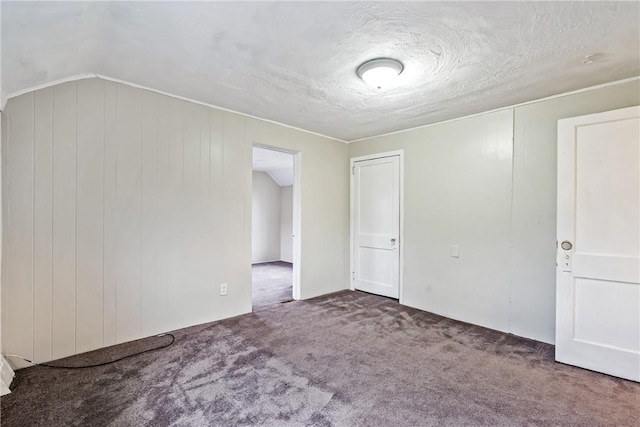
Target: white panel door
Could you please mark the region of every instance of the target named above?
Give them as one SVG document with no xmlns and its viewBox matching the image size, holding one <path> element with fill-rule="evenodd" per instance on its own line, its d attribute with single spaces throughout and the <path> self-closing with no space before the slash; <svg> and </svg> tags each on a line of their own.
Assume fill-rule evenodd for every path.
<svg viewBox="0 0 640 427">
<path fill-rule="evenodd" d="M 558 242 L 556 328 L 556 360 L 565 363 L 640 382 L 640 106 L 558 121 Z"/>
<path fill-rule="evenodd" d="M 399 156 L 354 162 L 353 177 L 354 181 L 353 192 L 354 224 L 353 285 L 355 289 L 394 298 L 399 298 L 399 237 L 400 215 L 400 179 Z"/>
</svg>

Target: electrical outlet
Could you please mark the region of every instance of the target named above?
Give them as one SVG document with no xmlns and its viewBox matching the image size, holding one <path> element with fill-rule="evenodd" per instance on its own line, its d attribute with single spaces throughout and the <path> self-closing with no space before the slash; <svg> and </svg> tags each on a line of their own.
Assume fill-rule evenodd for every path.
<svg viewBox="0 0 640 427">
<path fill-rule="evenodd" d="M 227 295 L 228 288 L 227 287 L 227 283 L 222 283 L 220 286 L 220 295 L 223 296 Z"/>
</svg>

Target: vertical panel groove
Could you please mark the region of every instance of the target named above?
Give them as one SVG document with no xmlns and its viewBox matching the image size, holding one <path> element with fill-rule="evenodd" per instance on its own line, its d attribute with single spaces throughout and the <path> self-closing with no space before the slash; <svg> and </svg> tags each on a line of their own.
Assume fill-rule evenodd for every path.
<svg viewBox="0 0 640 427">
<path fill-rule="evenodd" d="M 140 95 L 140 119 L 139 140 L 140 160 L 139 164 L 140 176 L 140 185 L 138 197 L 140 217 L 139 215 L 138 226 L 140 235 L 139 239 L 138 256 L 138 262 L 140 270 L 140 273 L 138 277 L 138 310 L 139 314 L 138 331 L 138 336 L 140 336 L 142 332 L 142 276 L 143 272 L 142 253 L 142 220 L 143 214 L 142 210 L 143 190 L 143 132 L 144 110 L 143 91 L 139 91 Z"/>
<path fill-rule="evenodd" d="M 51 128 L 51 146 L 52 144 L 51 153 L 51 205 L 52 212 L 51 219 L 52 240 L 51 261 L 52 262 L 51 269 L 51 327 L 51 358 L 53 358 L 54 352 L 54 299 L 55 271 L 56 271 L 54 251 L 56 246 L 56 240 L 54 212 L 56 202 L 54 198 L 56 182 L 54 169 L 55 159 L 55 147 L 56 141 L 55 137 L 56 125 L 55 117 L 56 95 L 56 91 L 54 87 L 52 90 L 51 121 L 52 125 Z"/>
<path fill-rule="evenodd" d="M 12 206 L 9 204 L 7 211 L 8 211 L 8 227 L 10 231 L 13 227 L 12 220 Z M 7 304 L 7 321 L 3 322 L 5 324 L 9 324 L 8 319 L 11 319 L 12 309 L 11 304 Z M 13 243 L 13 233 L 11 232 L 9 234 L 9 244 L 8 251 L 10 254 L 12 249 Z M 7 196 L 9 196 L 13 189 L 13 181 L 10 174 Z M 8 131 L 11 137 L 13 133 L 12 124 L 12 120 L 7 120 L 9 126 Z M 10 281 L 12 277 L 12 272 L 13 268 L 11 267 L 12 263 L 9 263 L 10 268 L 8 268 L 8 276 Z M 11 158 L 11 152 L 13 144 L 9 144 L 8 149 L 8 158 Z M 11 292 L 10 296 L 14 296 L 11 294 L 14 292 Z M 10 297 L 7 301 L 11 301 Z M 11 169 L 8 171 L 12 172 Z"/>
<path fill-rule="evenodd" d="M 118 253 L 119 240 L 118 225 L 118 163 L 118 155 L 119 153 L 117 139 L 114 141 L 115 151 L 115 170 L 114 174 L 115 180 L 115 202 L 114 206 L 115 210 L 115 253 Z M 114 296 L 114 344 L 118 344 L 118 330 L 117 326 L 118 304 L 118 263 L 119 261 L 117 256 L 115 256 L 114 271 L 115 271 Z M 115 101 L 115 127 L 117 130 L 119 115 L 119 96 L 120 86 L 116 84 Z"/>
<path fill-rule="evenodd" d="M 105 258 L 102 250 L 104 239 L 102 232 L 104 210 L 102 204 L 103 197 L 102 164 L 104 130 L 101 126 L 104 122 L 104 105 L 100 98 L 103 94 L 101 81 L 95 80 L 84 80 L 78 83 L 77 134 L 78 143 L 77 158 L 77 222 L 77 294 L 76 351 L 80 353 L 99 348 L 102 342 L 104 316 L 102 316 L 103 263 Z"/>
<path fill-rule="evenodd" d="M 182 176 L 181 187 L 183 191 L 186 190 L 185 175 L 185 121 L 184 112 L 182 115 Z"/>
<path fill-rule="evenodd" d="M 34 286 L 35 276 L 35 251 L 36 237 L 35 233 L 36 215 L 35 210 L 36 204 L 35 177 L 36 173 L 35 164 L 36 160 L 35 149 L 36 127 L 36 111 L 35 92 L 30 93 L 33 97 L 32 114 L 33 118 L 32 127 L 32 136 L 33 134 L 32 142 L 32 166 L 33 170 L 32 177 L 32 207 L 34 210 L 32 217 L 32 228 L 31 257 L 32 261 L 31 266 L 31 275 L 32 279 L 31 284 L 32 325 L 31 336 L 32 340 L 32 349 L 31 360 L 35 360 L 35 322 L 36 318 L 35 301 L 35 290 Z"/>
<path fill-rule="evenodd" d="M 104 171 L 105 167 L 105 163 L 107 139 L 107 91 L 105 82 L 102 82 L 102 109 L 103 113 L 102 118 L 102 327 L 100 345 L 104 348 L 104 331 L 106 320 L 106 314 L 104 308 L 104 296 L 105 274 L 104 276 L 105 265 L 107 261 L 105 240 L 104 233 L 104 226 L 107 207 L 105 200 L 106 187 L 105 180 L 106 175 Z"/>
<path fill-rule="evenodd" d="M 105 191 L 103 195 L 104 199 L 103 214 L 103 227 L 105 231 L 103 235 L 104 256 L 103 275 L 103 287 L 104 291 L 103 310 L 103 340 L 105 345 L 115 345 L 116 304 L 115 306 L 116 272 L 116 239 L 117 235 L 116 224 L 116 145 L 115 130 L 117 86 L 109 82 L 104 82 L 105 100 L 105 108 L 104 165 L 103 171 Z"/>
<path fill-rule="evenodd" d="M 207 140 L 209 150 L 208 161 L 208 176 L 209 180 L 208 185 L 207 198 L 211 197 L 213 193 L 213 184 L 211 179 L 212 169 L 213 168 L 211 160 L 212 155 L 211 138 L 211 122 L 210 111 L 207 110 L 205 116 L 207 120 L 208 132 L 208 142 Z M 210 214 L 213 212 L 209 212 Z"/>
<path fill-rule="evenodd" d="M 54 259 L 53 251 L 54 245 L 54 227 L 53 206 L 54 200 L 53 196 L 54 182 L 54 170 L 53 166 L 54 162 L 54 151 L 53 147 L 54 141 L 54 133 L 55 125 L 54 116 L 55 94 L 55 90 L 51 89 L 51 144 L 51 222 L 51 269 L 50 273 L 51 277 L 50 296 L 50 352 L 49 357 L 53 357 L 53 339 L 54 335 L 53 326 L 53 300 L 54 296 L 53 287 L 54 283 L 53 279 Z"/>
<path fill-rule="evenodd" d="M 75 112 L 75 138 L 76 142 L 74 172 L 74 187 L 75 192 L 74 205 L 74 250 L 75 254 L 74 271 L 74 321 L 75 325 L 74 330 L 74 354 L 77 353 L 77 328 L 78 306 L 78 291 L 77 287 L 78 265 L 77 258 L 78 260 L 78 231 L 77 227 L 78 221 L 78 183 L 77 179 L 78 161 L 78 108 L 77 110 L 78 102 L 78 83 L 74 81 L 75 91 L 75 103 L 76 107 Z"/>
<path fill-rule="evenodd" d="M 202 195 L 202 161 L 201 163 L 202 155 L 202 113 L 200 109 L 198 111 L 199 138 L 198 142 L 199 144 L 198 149 L 199 147 L 198 154 L 198 172 L 199 170 L 198 179 L 198 184 L 199 194 Z"/>
<path fill-rule="evenodd" d="M 2 273 L 7 275 L 8 280 L 3 280 L 2 287 L 3 296 L 2 297 L 2 338 L 6 342 L 6 335 L 5 331 L 8 327 L 11 316 L 11 304 L 7 303 L 12 299 L 11 289 L 5 287 L 11 279 L 12 262 L 3 262 L 2 269 Z M 6 121 L 7 130 L 6 155 L 7 167 L 2 170 L 7 169 L 7 181 L 6 196 L 3 192 L 2 198 L 8 198 L 12 190 L 12 165 L 9 160 L 11 157 L 12 135 L 12 121 L 8 118 Z M 3 254 L 6 260 L 7 254 L 11 253 L 12 245 L 12 226 L 11 217 L 12 205 L 7 200 L 6 215 L 6 222 L 7 230 L 6 234 L 7 246 L 6 254 Z M 3 346 L 3 350 L 7 351 L 8 344 L 5 342 Z M 4 156 L 2 161 L 5 161 Z M 4 234 L 2 239 L 5 239 Z"/>
<path fill-rule="evenodd" d="M 156 333 L 240 314 L 249 304 L 247 274 L 251 259 L 244 257 L 246 246 L 247 161 L 251 146 L 246 145 L 246 120 L 221 112 L 110 82 L 89 79 L 57 85 L 10 100 L 7 118 L 13 121 L 2 130 L 10 134 L 3 148 L 11 159 L 3 185 L 15 199 L 6 205 L 6 271 L 11 277 L 3 281 L 3 318 L 10 317 L 3 327 L 10 335 L 7 348 L 42 362 Z M 214 282 L 230 282 L 231 293 L 223 299 L 218 297 Z"/>
<path fill-rule="evenodd" d="M 15 102 L 7 112 L 12 115 L 10 118 L 9 137 L 12 141 L 8 144 L 7 157 L 10 183 L 6 198 L 10 212 L 9 250 L 5 261 L 11 265 L 6 282 L 7 299 L 3 298 L 3 304 L 7 312 L 4 318 L 6 322 L 3 326 L 6 333 L 3 338 L 7 341 L 5 351 L 33 357 L 33 338 L 29 334 L 33 334 L 33 224 L 33 188 L 34 172 L 33 168 L 34 130 L 34 113 L 33 104 L 36 96 L 31 93 Z M 19 325 L 20 329 L 4 326 Z"/>
<path fill-rule="evenodd" d="M 511 108 L 511 124 L 512 128 L 511 137 L 511 170 L 509 218 L 509 255 L 511 262 L 509 262 L 509 275 L 508 298 L 509 309 L 507 319 L 507 329 L 511 334 L 512 330 L 512 292 L 514 271 L 513 273 L 514 257 L 513 251 L 514 243 L 514 210 L 515 160 L 514 152 L 515 154 L 515 108 Z"/>
<path fill-rule="evenodd" d="M 212 112 L 208 110 L 207 118 L 208 116 L 209 136 L 209 186 L 210 192 L 209 197 L 211 197 L 214 192 L 214 188 L 213 187 L 214 183 L 213 178 L 213 167 L 212 158 L 214 151 L 212 145 Z"/>
<path fill-rule="evenodd" d="M 54 359 L 74 354 L 76 337 L 75 325 L 76 321 L 76 246 L 76 200 L 77 194 L 76 183 L 77 127 L 77 86 L 75 82 L 62 84 L 53 88 L 56 93 L 54 103 L 54 119 L 56 126 L 53 145 L 54 155 L 53 169 L 54 173 L 53 204 L 54 243 L 53 298 L 53 338 Z"/>
</svg>

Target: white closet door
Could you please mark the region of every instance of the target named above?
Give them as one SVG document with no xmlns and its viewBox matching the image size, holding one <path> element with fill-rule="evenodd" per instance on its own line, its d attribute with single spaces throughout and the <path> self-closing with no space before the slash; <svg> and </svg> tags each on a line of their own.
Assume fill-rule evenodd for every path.
<svg viewBox="0 0 640 427">
<path fill-rule="evenodd" d="M 371 160 L 356 161 L 353 169 L 354 189 L 354 271 L 353 284 L 355 289 L 395 298 L 399 298 L 399 249 L 400 199 L 400 180 L 399 155 Z"/>
</svg>

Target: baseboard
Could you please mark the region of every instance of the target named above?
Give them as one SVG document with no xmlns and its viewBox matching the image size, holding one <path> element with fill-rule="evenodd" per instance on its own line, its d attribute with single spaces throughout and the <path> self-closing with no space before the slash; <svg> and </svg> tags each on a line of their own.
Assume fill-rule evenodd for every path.
<svg viewBox="0 0 640 427">
<path fill-rule="evenodd" d="M 287 261 L 279 259 L 273 259 L 275 260 L 266 261 L 262 261 L 252 262 L 252 266 L 258 265 L 261 264 L 274 263 L 278 262 L 285 263 L 293 265 L 294 264 L 290 261 Z"/>
<path fill-rule="evenodd" d="M 254 261 L 253 260 L 252 265 L 268 263 L 281 261 L 278 259 L 271 259 L 273 260 L 268 260 Z"/>
<path fill-rule="evenodd" d="M 7 361 L 4 357 L 0 357 L 0 396 L 2 396 L 10 393 L 10 386 L 15 374 L 13 370 Z"/>
</svg>

